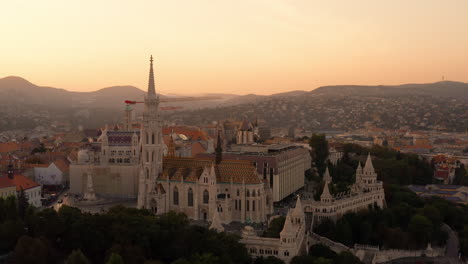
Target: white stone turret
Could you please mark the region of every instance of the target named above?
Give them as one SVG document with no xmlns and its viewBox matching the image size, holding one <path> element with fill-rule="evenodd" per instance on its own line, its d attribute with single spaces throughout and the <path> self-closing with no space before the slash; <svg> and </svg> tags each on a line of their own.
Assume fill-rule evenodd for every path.
<svg viewBox="0 0 468 264">
<path fill-rule="evenodd" d="M 364 174 L 368 175 L 369 174 L 374 174 L 375 172 L 372 162 L 371 156 L 369 152 L 367 158 L 367 159 L 363 170 Z"/>
<path fill-rule="evenodd" d="M 361 175 L 364 188 L 368 191 L 372 190 L 376 187 L 374 186 L 377 182 L 377 175 L 374 169 L 370 153 L 369 153 L 364 167 Z"/>
<path fill-rule="evenodd" d="M 327 181 L 326 180 L 324 186 L 323 191 L 320 198 L 322 203 L 327 203 L 331 202 L 333 197 L 332 196 L 329 191 L 329 187 L 328 189 L 329 182 Z"/>
<path fill-rule="evenodd" d="M 213 214 L 213 219 L 211 224 L 209 228 L 209 229 L 213 229 L 217 231 L 218 232 L 224 232 L 224 228 L 221 223 L 219 216 L 219 214 L 217 210 L 215 210 L 215 212 Z"/>
<path fill-rule="evenodd" d="M 332 179 L 329 172 L 328 166 L 327 165 L 326 170 L 323 177 L 323 181 L 333 182 L 332 181 Z"/>
<path fill-rule="evenodd" d="M 293 243 L 292 239 L 295 237 L 295 231 L 293 225 L 293 221 L 291 216 L 290 211 L 289 211 L 286 217 L 284 225 L 282 230 L 280 233 L 281 244 L 286 244 Z"/>
<path fill-rule="evenodd" d="M 292 212 L 292 217 L 295 219 L 304 219 L 305 217 L 304 209 L 303 209 L 300 197 L 298 194 L 295 207 Z"/>
</svg>

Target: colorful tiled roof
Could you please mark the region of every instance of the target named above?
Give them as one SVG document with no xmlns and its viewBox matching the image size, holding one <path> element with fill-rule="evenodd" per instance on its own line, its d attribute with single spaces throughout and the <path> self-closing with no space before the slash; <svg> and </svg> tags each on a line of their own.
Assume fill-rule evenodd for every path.
<svg viewBox="0 0 468 264">
<path fill-rule="evenodd" d="M 15 183 L 9 178 L 5 175 L 1 175 L 3 176 L 0 176 L 0 189 L 11 187 L 15 187 Z"/>
<path fill-rule="evenodd" d="M 68 160 L 64 159 L 58 159 L 53 162 L 62 173 L 68 173 L 69 171 L 69 164 Z"/>
<path fill-rule="evenodd" d="M 30 179 L 23 175 L 19 174 L 15 174 L 12 180 L 16 186 L 16 190 L 19 191 L 22 189 L 25 190 L 36 187 L 40 186 L 39 184 Z"/>
<path fill-rule="evenodd" d="M 181 180 L 193 182 L 197 181 L 205 168 L 210 168 L 214 165 L 212 159 L 190 158 L 175 158 L 165 157 L 163 163 L 163 172 L 158 179 L 165 180 L 181 181 Z M 218 182 L 230 183 L 231 181 L 235 183 L 258 184 L 262 182 L 257 173 L 255 168 L 252 163 L 248 161 L 232 160 L 226 160 L 217 165 L 215 170 L 217 181 Z"/>
<path fill-rule="evenodd" d="M 6 173 L 5 173 L 0 176 L 0 188 L 2 188 L 16 186 L 16 191 L 20 191 L 21 189 L 25 190 L 36 187 L 40 186 L 39 184 L 30 179 L 23 175 L 19 174 L 14 174 L 14 176 L 11 180 Z"/>
<path fill-rule="evenodd" d="M 16 151 L 21 149 L 21 144 L 19 144 L 15 142 L 3 142 L 1 143 L 0 144 L 0 153 L 6 153 Z"/>
<path fill-rule="evenodd" d="M 134 133 L 138 133 L 136 134 L 139 135 L 139 132 L 129 131 L 107 131 L 107 134 L 108 142 L 110 146 L 114 145 L 131 145 L 132 143 L 132 138 Z"/>
<path fill-rule="evenodd" d="M 164 127 L 163 130 L 163 135 L 168 135 L 172 133 L 181 134 L 185 135 L 186 136 L 191 140 L 196 141 L 204 141 L 209 139 L 208 135 L 203 131 L 196 128 L 183 126 L 170 126 L 168 127 Z"/>
</svg>

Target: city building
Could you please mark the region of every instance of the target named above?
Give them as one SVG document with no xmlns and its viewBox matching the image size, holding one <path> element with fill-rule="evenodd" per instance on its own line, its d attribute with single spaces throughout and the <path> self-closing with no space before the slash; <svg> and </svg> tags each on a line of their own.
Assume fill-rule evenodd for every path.
<svg viewBox="0 0 468 264">
<path fill-rule="evenodd" d="M 149 207 L 155 214 L 162 214 L 170 211 L 183 212 L 191 219 L 208 221 L 213 218 L 216 212 L 221 223 L 227 224 L 233 221 L 242 222 L 262 222 L 267 220 L 268 215 L 273 214 L 272 194 L 267 181 L 262 179 L 251 162 L 238 160 L 223 160 L 218 163 L 210 159 L 194 158 L 164 157 L 163 162 L 163 171 L 156 181 L 154 192 L 149 194 Z"/>
<path fill-rule="evenodd" d="M 66 185 L 68 180 L 69 162 L 63 159 L 58 159 L 55 161 L 50 163 L 49 165 L 45 164 L 40 164 L 32 165 L 33 169 L 34 176 L 34 180 L 38 183 L 42 185 Z"/>
<path fill-rule="evenodd" d="M 250 254 L 254 257 L 267 257 L 271 256 L 276 257 L 282 260 L 286 263 L 290 263 L 293 257 L 307 253 L 307 230 L 305 214 L 299 197 L 298 196 L 295 208 L 289 210 L 286 216 L 285 222 L 279 238 L 271 238 L 258 236 L 252 226 L 245 226 L 242 232 L 242 239 L 239 241 L 244 244 Z"/>
<path fill-rule="evenodd" d="M 309 200 L 304 201 L 304 206 L 305 212 L 311 212 L 314 216 L 314 224 L 316 225 L 325 219 L 329 219 L 335 222 L 342 216 L 349 212 L 356 212 L 362 210 L 367 210 L 369 206 L 373 206 L 375 205 L 381 208 L 385 207 L 385 196 L 382 182 L 377 180 L 377 175 L 373 167 L 373 166 L 370 154 L 369 153 L 364 168 L 362 168 L 360 162 L 356 170 L 356 181 L 352 186 L 350 192 L 333 195 L 330 193 L 328 185 L 332 182 L 328 169 L 328 167 L 324 175 L 324 179 L 325 185 L 319 201 Z"/>
<path fill-rule="evenodd" d="M 255 143 L 258 137 L 258 130 L 257 123 L 252 123 L 244 119 L 241 124 L 237 131 L 236 142 L 238 144 L 251 144 Z"/>
<path fill-rule="evenodd" d="M 7 172 L 0 176 L 0 197 L 6 198 L 6 197 L 14 195 L 18 195 L 23 190 L 28 200 L 29 204 L 39 208 L 42 205 L 41 202 L 42 189 L 40 185 L 28 178 L 23 175 L 15 173 L 13 168 L 14 167 L 10 166 L 7 171 Z"/>
<path fill-rule="evenodd" d="M 224 160 L 247 160 L 252 162 L 257 169 L 258 174 L 269 183 L 273 193 L 273 202 L 278 202 L 304 187 L 305 179 L 305 171 L 310 170 L 311 166 L 311 159 L 310 152 L 306 149 L 294 144 L 276 144 L 272 145 L 253 144 L 249 145 L 232 145 L 230 150 L 222 153 Z M 202 153 L 196 157 L 214 159 L 214 154 Z"/>
<path fill-rule="evenodd" d="M 439 197 L 452 202 L 462 204 L 468 204 L 468 187 L 464 186 L 454 185 L 430 184 L 432 185 L 409 185 L 408 188 L 412 191 L 418 195 L 422 197 L 433 197 L 431 196 Z"/>
<path fill-rule="evenodd" d="M 343 157 L 344 153 L 342 151 L 338 151 L 335 147 L 330 147 L 329 150 L 328 160 L 329 160 L 331 164 L 336 165 L 337 165 L 338 160 L 339 160 Z"/>
</svg>

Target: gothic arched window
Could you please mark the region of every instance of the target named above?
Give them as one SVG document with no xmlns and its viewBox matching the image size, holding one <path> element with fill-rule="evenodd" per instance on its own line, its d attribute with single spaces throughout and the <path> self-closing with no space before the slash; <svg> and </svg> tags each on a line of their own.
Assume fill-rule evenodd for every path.
<svg viewBox="0 0 468 264">
<path fill-rule="evenodd" d="M 203 195 L 203 203 L 208 204 L 209 200 L 209 194 L 207 190 L 204 190 Z"/>
<path fill-rule="evenodd" d="M 173 203 L 174 205 L 178 205 L 179 203 L 179 195 L 178 188 L 176 187 L 174 187 L 173 194 Z"/>
<path fill-rule="evenodd" d="M 152 142 L 152 144 L 155 144 L 155 136 L 153 132 L 151 136 Z"/>
<path fill-rule="evenodd" d="M 150 175 L 149 171 L 149 170 L 150 169 L 146 168 L 146 178 L 149 179 L 149 173 Z"/>
<path fill-rule="evenodd" d="M 189 188 L 188 193 L 188 206 L 191 206 L 189 207 L 193 206 L 193 192 L 192 188 Z"/>
<path fill-rule="evenodd" d="M 247 190 L 246 195 L 248 197 L 250 197 L 250 193 L 249 190 Z"/>
</svg>

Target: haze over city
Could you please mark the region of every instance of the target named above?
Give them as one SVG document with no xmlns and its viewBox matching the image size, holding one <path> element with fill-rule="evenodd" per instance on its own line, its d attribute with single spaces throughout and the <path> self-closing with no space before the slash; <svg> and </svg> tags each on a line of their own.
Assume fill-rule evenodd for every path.
<svg viewBox="0 0 468 264">
<path fill-rule="evenodd" d="M 1 4 L 0 19 L 2 39 L 0 54 L 0 77 L 20 76 L 38 85 L 56 87 L 74 91 L 92 91 L 115 85 L 133 85 L 144 90 L 147 84 L 145 68 L 150 54 L 155 55 L 155 71 L 158 92 L 179 94 L 200 93 L 270 94 L 295 90 L 311 90 L 324 85 L 352 84 L 369 85 L 437 82 L 443 78 L 455 81 L 468 82 L 468 54 L 466 50 L 468 42 L 468 1 L 460 0 L 444 1 L 440 0 L 348 1 L 283 1 L 277 0 L 245 1 L 44 1 L 8 1 Z"/>
<path fill-rule="evenodd" d="M 29 264 L 406 264 L 468 264 L 468 0 L 185 0 L 86 0 L 74 1 L 54 0 L 32 1 L 17 0 L 0 3 L 0 255 L 0 263 Z"/>
</svg>

